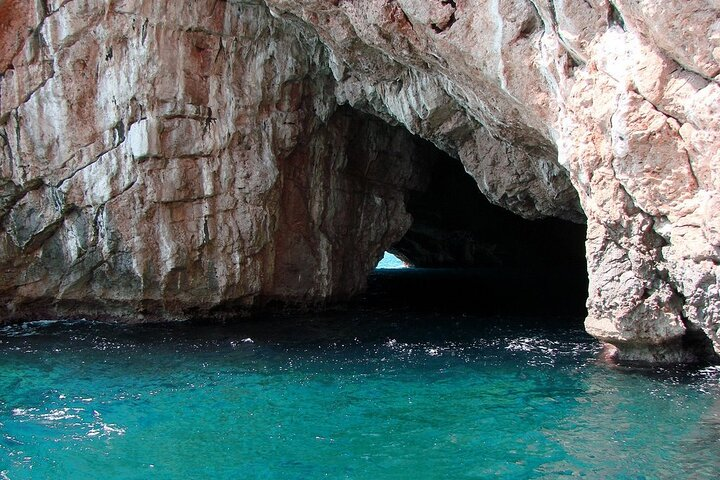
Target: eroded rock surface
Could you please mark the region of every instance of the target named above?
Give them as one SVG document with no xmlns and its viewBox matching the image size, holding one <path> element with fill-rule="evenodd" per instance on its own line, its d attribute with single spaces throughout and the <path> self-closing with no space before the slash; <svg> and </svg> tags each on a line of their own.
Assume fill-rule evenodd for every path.
<svg viewBox="0 0 720 480">
<path fill-rule="evenodd" d="M 358 293 L 385 246 L 399 240 L 412 221 L 404 208 L 404 191 L 421 181 L 412 168 L 423 166 L 418 141 L 403 128 L 392 128 L 365 114 L 337 106 L 325 46 L 301 27 L 273 18 L 265 5 L 216 2 L 71 2 L 35 14 L 35 29 L 2 78 L 3 195 L 2 284 L 7 316 L 30 316 L 49 312 L 171 318 L 204 313 L 230 302 L 235 307 L 272 299 L 311 303 Z"/>
<path fill-rule="evenodd" d="M 401 238 L 410 225 L 403 195 L 428 183 L 422 145 L 408 131 L 460 159 L 488 200 L 530 220 L 549 216 L 586 223 L 589 284 L 587 331 L 617 346 L 622 360 L 686 361 L 720 348 L 720 5 L 717 1 L 601 0 L 281 0 L 249 1 L 85 0 L 21 2 L 0 1 L 0 213 L 4 227 L 0 238 L 1 286 L 6 318 L 67 310 L 173 318 L 271 299 L 311 302 L 356 293 L 382 250 Z"/>
</svg>

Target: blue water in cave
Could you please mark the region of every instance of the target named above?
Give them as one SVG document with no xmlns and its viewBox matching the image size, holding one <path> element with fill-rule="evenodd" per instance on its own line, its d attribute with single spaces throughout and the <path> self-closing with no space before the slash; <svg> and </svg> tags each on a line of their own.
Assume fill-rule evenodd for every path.
<svg viewBox="0 0 720 480">
<path fill-rule="evenodd" d="M 720 470 L 720 370 L 713 367 L 690 369 L 613 369 L 596 360 L 600 346 L 582 330 L 580 319 L 486 317 L 457 313 L 404 314 L 364 310 L 267 318 L 226 325 L 190 324 L 116 326 L 82 322 L 40 322 L 0 328 L 0 479 L 102 479 L 239 478 L 292 479 L 339 478 L 368 479 L 507 478 L 516 479 L 580 477 L 595 479 L 716 478 Z"/>
</svg>

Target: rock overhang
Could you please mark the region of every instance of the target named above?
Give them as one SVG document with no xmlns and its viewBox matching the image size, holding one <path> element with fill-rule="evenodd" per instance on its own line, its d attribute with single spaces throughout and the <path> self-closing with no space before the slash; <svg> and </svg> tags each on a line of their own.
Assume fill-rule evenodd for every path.
<svg viewBox="0 0 720 480">
<path fill-rule="evenodd" d="M 225 302 L 249 304 L 262 297 L 296 298 L 308 302 L 355 292 L 381 250 L 410 227 L 401 192 L 422 179 L 408 162 L 408 151 L 421 155 L 411 137 L 359 114 L 337 113 L 339 103 L 402 127 L 460 159 L 488 200 L 527 218 L 558 217 L 587 223 L 588 331 L 620 347 L 620 358 L 656 360 L 670 358 L 652 345 L 677 345 L 680 338 L 700 332 L 718 348 L 719 301 L 718 170 L 718 9 L 704 2 L 546 1 L 342 1 L 190 2 L 180 5 L 158 0 L 129 0 L 118 2 L 69 2 L 46 8 L 5 2 L 12 22 L 4 21 L 0 115 L 3 170 L 3 290 L 11 316 L 41 298 L 51 307 L 90 299 L 133 315 L 150 305 L 174 318 L 189 308 L 209 309 Z M 354 261 L 342 245 L 355 236 L 368 258 Z M 359 129 L 368 129 L 363 154 L 350 159 L 358 146 L 347 139 Z M 371 170 L 392 162 L 397 171 L 376 172 L 358 181 L 358 164 Z M 377 177 L 402 179 L 397 185 L 383 187 Z M 32 207 L 38 220 L 22 222 Z"/>
</svg>

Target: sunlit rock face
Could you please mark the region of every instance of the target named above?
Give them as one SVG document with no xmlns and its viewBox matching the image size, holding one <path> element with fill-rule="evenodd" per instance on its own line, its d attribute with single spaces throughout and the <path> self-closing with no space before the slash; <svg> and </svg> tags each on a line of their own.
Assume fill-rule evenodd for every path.
<svg viewBox="0 0 720 480">
<path fill-rule="evenodd" d="M 25 317 L 50 313 L 111 314 L 129 318 L 178 318 L 207 313 L 226 304 L 245 306 L 269 299 L 308 303 L 348 296 L 359 291 L 385 246 L 401 238 L 411 221 L 404 208 L 404 192 L 420 181 L 412 169 L 423 164 L 418 141 L 404 129 L 337 105 L 326 47 L 304 27 L 272 17 L 266 6 L 217 2 L 72 2 L 30 15 L 24 46 L 20 46 L 2 80 L 2 201 L 3 231 L 0 243 L 6 317 Z M 15 40 L 19 27 L 9 32 Z"/>
<path fill-rule="evenodd" d="M 111 313 L 129 318 L 176 318 L 275 299 L 308 303 L 350 295 L 359 289 L 383 250 L 400 239 L 412 223 L 404 204 L 407 192 L 427 188 L 428 172 L 420 136 L 461 161 L 489 201 L 528 219 L 551 217 L 587 223 L 586 255 L 589 280 L 587 331 L 618 347 L 621 360 L 687 361 L 720 347 L 720 149 L 720 3 L 706 0 L 585 0 L 336 0 L 194 1 L 130 0 L 14 1 L 0 1 L 0 143 L 1 285 L 7 319 L 62 312 Z"/>
</svg>

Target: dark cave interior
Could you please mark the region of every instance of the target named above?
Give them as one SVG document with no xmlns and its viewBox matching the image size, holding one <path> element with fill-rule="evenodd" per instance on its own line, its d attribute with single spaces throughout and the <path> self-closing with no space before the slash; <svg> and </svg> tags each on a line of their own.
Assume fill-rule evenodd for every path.
<svg viewBox="0 0 720 480">
<path fill-rule="evenodd" d="M 429 183 L 425 191 L 409 191 L 406 205 L 413 218 L 413 224 L 403 238 L 387 250 L 413 267 L 399 270 L 377 269 L 368 280 L 368 289 L 361 301 L 380 307 L 443 312 L 463 312 L 494 315 L 569 315 L 579 318 L 584 317 L 588 286 L 584 250 L 585 226 L 558 219 L 526 220 L 500 207 L 491 204 L 479 190 L 474 180 L 464 169 L 461 162 L 446 155 L 428 144 L 428 148 L 436 150 Z"/>
</svg>

